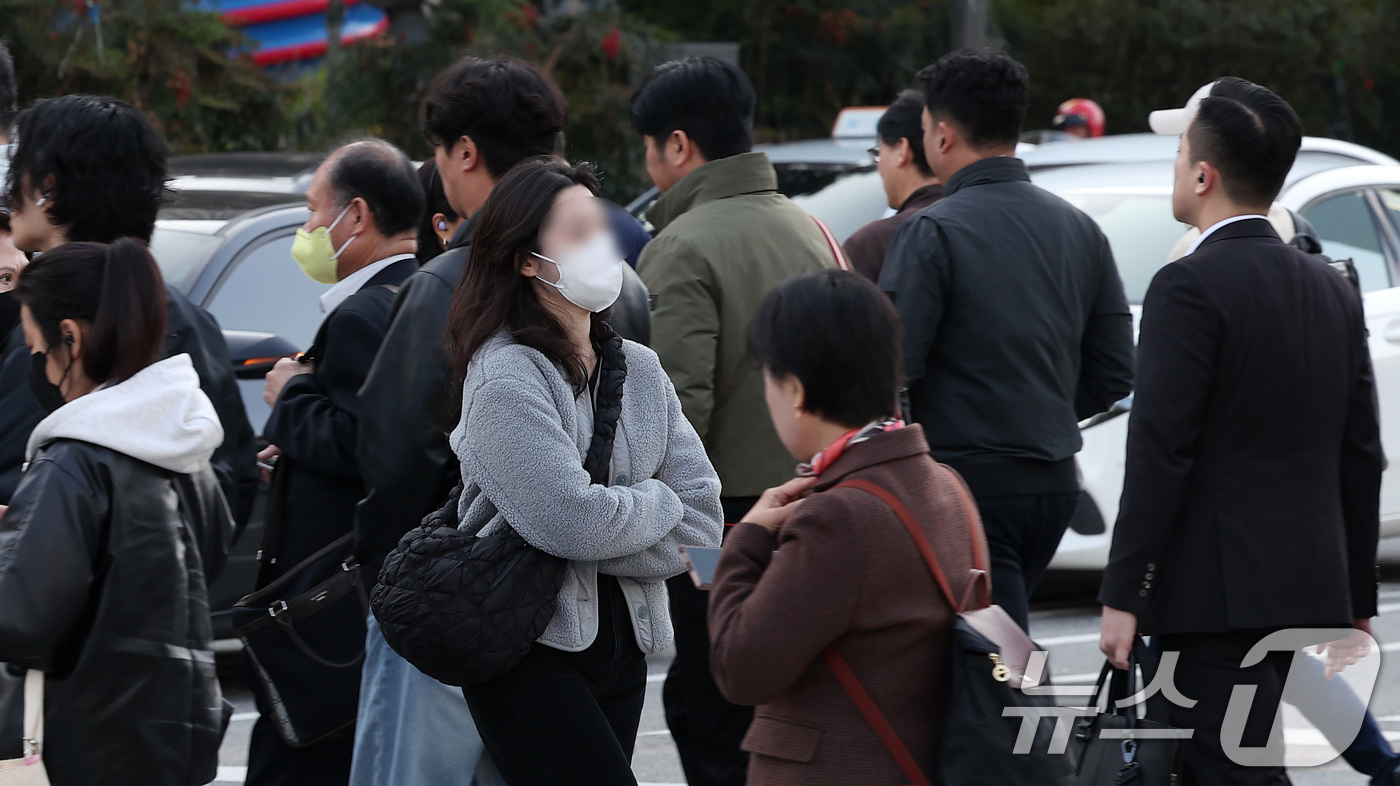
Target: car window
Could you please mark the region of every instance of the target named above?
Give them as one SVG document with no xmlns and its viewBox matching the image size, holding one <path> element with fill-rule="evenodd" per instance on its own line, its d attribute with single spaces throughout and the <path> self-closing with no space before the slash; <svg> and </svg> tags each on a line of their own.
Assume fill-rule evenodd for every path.
<svg viewBox="0 0 1400 786">
<path fill-rule="evenodd" d="M 150 248 L 166 283 L 187 294 L 191 286 L 205 267 L 208 261 L 224 241 L 222 236 L 173 229 L 157 225 L 151 237 Z"/>
<path fill-rule="evenodd" d="M 1373 211 L 1363 191 L 1351 191 L 1329 196 L 1314 202 L 1302 211 L 1302 215 L 1314 228 L 1322 245 L 1322 253 L 1335 260 L 1351 259 L 1357 270 L 1362 290 L 1368 292 L 1391 287 L 1390 277 Z"/>
<path fill-rule="evenodd" d="M 1070 192 L 1061 196 L 1094 219 L 1109 241 L 1129 303 L 1141 304 L 1152 278 L 1168 261 L 1172 249 L 1188 228 L 1173 218 L 1170 196 L 1114 193 L 1090 194 Z"/>
<path fill-rule="evenodd" d="M 1391 223 L 1392 228 L 1398 233 L 1400 233 L 1400 189 L 1382 189 L 1378 193 L 1387 216 Z"/>
<path fill-rule="evenodd" d="M 208 302 L 208 308 L 225 330 L 242 330 L 270 333 L 283 337 L 302 350 L 309 347 L 324 316 L 320 310 L 319 297 L 329 287 L 312 281 L 302 272 L 289 253 L 295 235 L 288 234 L 261 240 L 243 253 L 231 270 L 226 272 Z"/>
<path fill-rule="evenodd" d="M 829 227 L 838 242 L 843 242 L 860 227 L 883 216 L 887 207 L 887 199 L 879 173 L 871 169 L 846 166 L 804 165 L 781 165 L 776 165 L 779 190 L 808 212 L 818 218 Z"/>
</svg>

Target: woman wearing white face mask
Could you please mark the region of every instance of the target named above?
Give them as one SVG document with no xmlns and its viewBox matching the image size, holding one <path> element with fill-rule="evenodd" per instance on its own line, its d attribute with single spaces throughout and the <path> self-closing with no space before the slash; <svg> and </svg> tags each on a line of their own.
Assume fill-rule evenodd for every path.
<svg viewBox="0 0 1400 786">
<path fill-rule="evenodd" d="M 457 379 L 462 381 L 462 419 L 450 439 L 462 469 L 461 528 L 486 536 L 510 526 L 535 547 L 569 561 L 553 617 L 524 660 L 505 676 L 463 690 L 482 738 L 505 780 L 513 785 L 563 783 L 635 784 L 629 765 L 646 689 L 645 655 L 668 647 L 672 638 L 664 580 L 685 571 L 680 546 L 718 546 L 721 532 L 718 479 L 654 352 L 616 337 L 603 319 L 622 288 L 622 256 L 615 247 L 591 169 L 542 158 L 519 165 L 501 180 L 478 214 L 471 256 L 449 315 L 448 334 Z"/>
</svg>

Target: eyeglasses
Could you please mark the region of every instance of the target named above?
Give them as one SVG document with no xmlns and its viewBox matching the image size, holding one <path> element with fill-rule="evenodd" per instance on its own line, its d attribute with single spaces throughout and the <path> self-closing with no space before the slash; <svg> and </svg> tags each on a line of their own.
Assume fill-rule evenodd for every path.
<svg viewBox="0 0 1400 786">
<path fill-rule="evenodd" d="M 878 146 L 876 146 L 868 149 L 867 153 L 871 158 L 873 162 L 878 164 L 880 159 L 880 151 Z"/>
</svg>

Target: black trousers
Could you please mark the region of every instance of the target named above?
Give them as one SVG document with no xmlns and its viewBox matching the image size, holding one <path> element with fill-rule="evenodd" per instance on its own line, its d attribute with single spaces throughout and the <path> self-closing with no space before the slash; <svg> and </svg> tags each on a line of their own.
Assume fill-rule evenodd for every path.
<svg viewBox="0 0 1400 786">
<path fill-rule="evenodd" d="M 1028 631 L 1028 598 L 1039 582 L 1053 557 L 1078 505 L 1079 493 L 1009 496 L 978 498 L 977 503 L 988 542 L 992 576 L 992 602 L 1002 607 L 1023 629 Z"/>
<path fill-rule="evenodd" d="M 260 707 L 261 714 L 251 732 L 246 786 L 345 786 L 349 779 L 353 751 L 354 727 L 350 728 L 327 740 L 305 747 L 293 747 L 286 744 L 280 735 L 269 711 Z"/>
<path fill-rule="evenodd" d="M 677 747 L 689 786 L 741 786 L 746 783 L 749 755 L 739 748 L 753 718 L 753 707 L 731 704 L 721 693 L 710 671 L 710 640 L 707 624 L 708 592 L 697 589 L 687 573 L 668 580 L 667 584 L 675 636 L 675 655 L 662 690 L 667 723 Z M 725 521 L 731 523 L 740 521 L 757 501 L 757 497 L 721 499 Z"/>
<path fill-rule="evenodd" d="M 631 761 L 645 696 L 647 668 L 644 656 L 637 644 L 627 603 L 615 577 L 599 575 L 599 630 L 595 642 L 582 652 L 571 653 L 536 643 L 512 672 L 486 683 L 462 689 L 478 731 L 500 774 L 510 786 L 552 786 L 556 784 L 596 784 L 600 786 L 635 784 Z"/>
<path fill-rule="evenodd" d="M 1164 634 L 1157 637 L 1163 652 L 1180 652 L 1172 681 L 1184 697 L 1198 701 L 1191 709 L 1169 702 L 1168 719 L 1174 727 L 1195 730 L 1192 738 L 1182 743 L 1183 767 L 1182 786 L 1285 786 L 1291 783 L 1283 766 L 1246 766 L 1232 761 L 1225 753 L 1222 741 L 1222 728 L 1234 686 L 1257 685 L 1239 743 L 1244 748 L 1264 749 L 1278 720 L 1278 709 L 1293 656 L 1292 652 L 1279 651 L 1269 652 L 1259 664 L 1243 669 L 1240 665 L 1249 649 L 1271 631 L 1238 631 L 1225 633 Z M 1277 749 L 1269 751 L 1274 761 L 1282 762 L 1282 732 L 1279 728 Z"/>
</svg>

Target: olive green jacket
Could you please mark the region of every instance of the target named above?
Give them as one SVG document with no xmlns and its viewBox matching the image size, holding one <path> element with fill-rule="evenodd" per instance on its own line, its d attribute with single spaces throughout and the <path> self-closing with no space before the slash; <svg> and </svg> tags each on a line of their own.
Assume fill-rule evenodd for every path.
<svg viewBox="0 0 1400 786">
<path fill-rule="evenodd" d="M 657 201 L 647 215 L 658 232 L 639 257 L 638 271 L 653 295 L 652 344 L 677 391 L 684 413 L 699 434 L 721 479 L 723 497 L 751 497 L 794 477 L 795 460 L 780 443 L 766 410 L 762 375 L 746 354 L 746 334 L 750 321 L 767 292 L 794 275 L 836 265 L 833 250 L 811 216 L 777 191 L 777 176 L 765 153 L 749 153 L 708 162 L 685 176 Z"/>
</svg>

